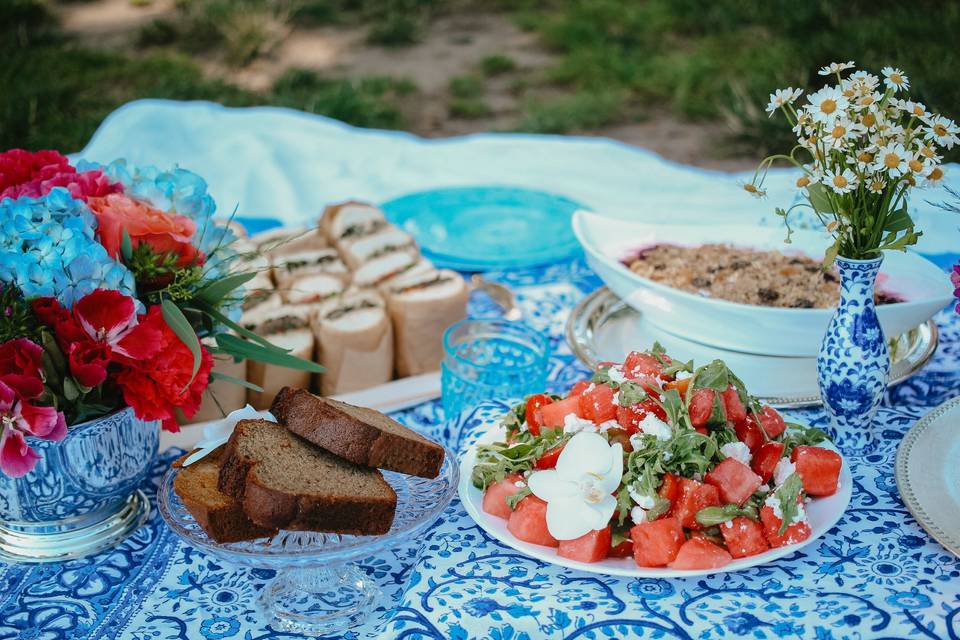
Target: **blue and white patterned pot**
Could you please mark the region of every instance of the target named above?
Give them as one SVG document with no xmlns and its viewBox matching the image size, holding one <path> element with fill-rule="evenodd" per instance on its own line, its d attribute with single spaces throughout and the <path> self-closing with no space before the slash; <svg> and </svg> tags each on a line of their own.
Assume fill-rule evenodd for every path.
<svg viewBox="0 0 960 640">
<path fill-rule="evenodd" d="M 109 415 L 70 427 L 64 440 L 58 443 L 28 437 L 28 443 L 41 457 L 34 470 L 19 479 L 0 474 L 0 559 L 16 561 L 51 561 L 79 557 L 104 549 L 123 540 L 144 521 L 149 513 L 149 502 L 139 489 L 157 455 L 159 431 L 159 421 L 146 422 L 136 418 L 131 408 L 125 408 Z"/>
<path fill-rule="evenodd" d="M 840 302 L 823 339 L 817 361 L 820 393 L 839 445 L 861 448 L 872 439 L 869 431 L 885 390 L 890 369 L 890 361 L 887 343 L 877 317 L 874 300 L 874 285 L 883 257 L 872 260 L 854 260 L 838 257 L 836 261 L 840 274 Z"/>
</svg>

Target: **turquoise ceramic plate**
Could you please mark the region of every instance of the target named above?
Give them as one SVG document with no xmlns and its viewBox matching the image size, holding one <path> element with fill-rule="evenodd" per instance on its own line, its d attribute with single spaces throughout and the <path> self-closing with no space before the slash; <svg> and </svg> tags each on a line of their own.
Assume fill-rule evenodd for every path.
<svg viewBox="0 0 960 640">
<path fill-rule="evenodd" d="M 571 229 L 571 217 L 574 211 L 586 207 L 568 198 L 544 192 L 512 187 L 467 187 L 439 189 L 415 193 L 386 202 L 382 206 L 389 220 L 415 237 L 424 255 L 439 266 L 466 271 L 527 267 L 562 260 L 578 252 L 579 247 Z"/>
</svg>

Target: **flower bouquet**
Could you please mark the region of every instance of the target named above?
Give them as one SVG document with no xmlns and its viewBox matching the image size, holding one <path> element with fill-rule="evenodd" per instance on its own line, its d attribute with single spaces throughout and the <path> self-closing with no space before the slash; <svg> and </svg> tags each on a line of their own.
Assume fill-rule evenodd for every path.
<svg viewBox="0 0 960 640">
<path fill-rule="evenodd" d="M 818 364 L 821 397 L 836 429 L 860 430 L 869 426 L 879 404 L 889 370 L 889 352 L 874 309 L 874 285 L 884 250 L 905 250 L 921 237 L 908 210 L 908 196 L 914 188 L 940 183 L 944 175 L 940 152 L 960 142 L 958 125 L 946 117 L 929 112 L 924 104 L 908 99 L 909 80 L 902 70 L 886 66 L 881 71 L 882 78 L 855 68 L 852 62 L 830 64 L 819 71 L 820 75 L 835 77 L 837 81 L 807 96 L 805 104 L 797 105 L 803 91 L 790 87 L 771 94 L 767 112 L 781 111 L 792 126 L 798 142 L 789 153 L 766 157 L 744 189 L 757 196 L 764 197 L 763 179 L 776 160 L 786 160 L 803 171 L 796 184 L 807 197 L 788 209 L 776 209 L 786 224 L 789 243 L 791 211 L 802 207 L 811 209 L 834 239 L 824 256 L 825 269 L 836 262 L 841 276 L 841 301 L 821 346 Z"/>
<path fill-rule="evenodd" d="M 211 380 L 225 377 L 212 371 L 214 354 L 321 372 L 319 365 L 296 358 L 236 323 L 246 284 L 258 274 L 243 271 L 244 255 L 232 246 L 236 239 L 228 221 L 214 221 L 215 204 L 200 176 L 177 167 L 168 171 L 132 167 L 122 160 L 103 166 L 85 162 L 74 164 L 56 151 L 13 150 L 0 154 L 0 436 L 0 555 L 18 555 L 7 547 L 5 525 L 78 518 L 81 514 L 117 512 L 136 490 L 156 452 L 158 424 L 170 432 L 179 430 L 177 414 L 193 417 Z M 248 386 L 248 382 L 230 377 L 229 381 Z"/>
</svg>

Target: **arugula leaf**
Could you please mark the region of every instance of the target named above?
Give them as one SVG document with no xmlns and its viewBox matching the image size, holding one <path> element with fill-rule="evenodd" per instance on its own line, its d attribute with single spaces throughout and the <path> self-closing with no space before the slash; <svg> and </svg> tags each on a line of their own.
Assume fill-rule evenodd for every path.
<svg viewBox="0 0 960 640">
<path fill-rule="evenodd" d="M 691 387 L 697 389 L 708 388 L 720 393 L 726 390 L 730 384 L 730 373 L 728 368 L 724 362 L 720 360 L 715 360 L 710 363 L 701 367 L 695 372 Z"/>
<path fill-rule="evenodd" d="M 613 368 L 613 365 L 605 365 L 598 368 L 594 373 L 590 381 L 595 384 L 605 384 L 616 390 L 620 388 L 621 384 L 615 381 L 613 381 L 609 375 L 609 371 Z"/>
<path fill-rule="evenodd" d="M 521 500 L 531 494 L 533 492 L 527 487 L 525 486 L 514 494 L 506 497 L 506 502 L 511 511 L 514 511 Z"/>
<path fill-rule="evenodd" d="M 773 496 L 779 501 L 782 521 L 778 534 L 783 535 L 786 531 L 788 526 L 800 520 L 801 505 L 797 502 L 802 490 L 802 482 L 798 473 L 793 473 L 774 491 Z"/>
<path fill-rule="evenodd" d="M 542 429 L 538 437 L 527 431 L 519 432 L 512 443 L 501 442 L 479 446 L 477 450 L 477 460 L 470 479 L 476 488 L 483 490 L 512 473 L 520 472 L 532 469 L 535 462 L 548 450 L 565 443 L 573 435 L 565 433 L 560 429 Z"/>
<path fill-rule="evenodd" d="M 640 403 L 649 397 L 645 389 L 640 385 L 636 383 L 627 381 L 621 384 L 619 389 L 618 404 L 623 407 L 629 407 Z"/>
<path fill-rule="evenodd" d="M 501 424 L 509 434 L 521 430 L 521 426 L 525 423 L 526 417 L 526 400 L 514 406 L 501 420 Z"/>
<path fill-rule="evenodd" d="M 798 446 L 815 446 L 829 439 L 825 432 L 817 428 L 788 422 L 786 423 L 787 429 L 784 433 L 781 441 L 785 446 L 783 456 L 788 458 L 794 449 Z"/>
</svg>

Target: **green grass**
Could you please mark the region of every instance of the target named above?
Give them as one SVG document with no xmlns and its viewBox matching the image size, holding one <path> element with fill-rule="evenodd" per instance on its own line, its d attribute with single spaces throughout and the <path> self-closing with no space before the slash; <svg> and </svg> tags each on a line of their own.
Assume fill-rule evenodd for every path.
<svg viewBox="0 0 960 640">
<path fill-rule="evenodd" d="M 542 133 L 568 133 L 589 130 L 616 123 L 624 111 L 623 96 L 617 93 L 605 91 L 593 92 L 584 91 L 570 96 L 545 101 L 533 99 L 526 104 L 523 118 L 518 127 L 519 131 Z"/>
<path fill-rule="evenodd" d="M 511 57 L 501 54 L 496 54 L 485 57 L 481 60 L 480 67 L 484 75 L 488 77 L 496 76 L 514 71 L 517 67 L 516 62 Z"/>
<path fill-rule="evenodd" d="M 697 0 L 559 0 L 549 3 L 529 1 L 509 3 L 522 27 L 539 33 L 544 43 L 558 55 L 558 61 L 548 70 L 547 82 L 574 92 L 623 91 L 624 100 L 663 107 L 694 121 L 724 119 L 737 130 L 733 148 L 759 154 L 791 144 L 790 130 L 781 119 L 768 119 L 762 108 L 773 89 L 786 86 L 819 87 L 823 80 L 815 70 L 833 60 L 852 60 L 875 73 L 888 64 L 901 67 L 911 77 L 912 95 L 934 108 L 956 117 L 960 98 L 957 70 L 960 66 L 960 51 L 953 42 L 960 31 L 960 4 L 923 0 L 908 4 L 870 0 L 799 2 L 784 0 L 714 0 L 708 3 Z M 579 109 L 531 102 L 524 122 L 559 124 L 567 117 L 544 117 L 544 110 L 574 115 Z"/>
<path fill-rule="evenodd" d="M 406 125 L 398 105 L 403 98 L 417 89 L 408 81 L 386 78 L 363 78 L 351 80 L 330 80 L 308 71 L 291 71 L 280 78 L 270 92 L 249 92 L 221 81 L 206 79 L 190 58 L 181 53 L 161 51 L 133 57 L 82 47 L 61 35 L 39 1 L 18 0 L 0 6 L 0 85 L 6 89 L 0 93 L 0 147 L 55 148 L 68 152 L 80 150 L 106 115 L 128 101 L 145 97 L 190 100 L 198 99 L 215 101 L 229 106 L 270 105 L 286 106 L 333 117 L 358 126 L 401 129 Z"/>
</svg>

